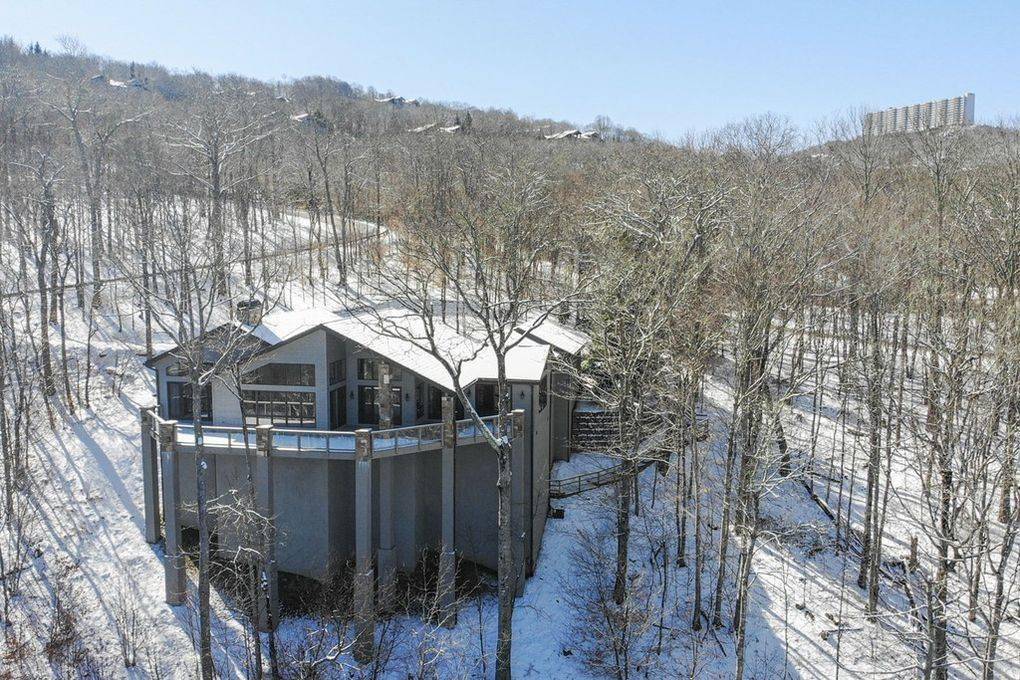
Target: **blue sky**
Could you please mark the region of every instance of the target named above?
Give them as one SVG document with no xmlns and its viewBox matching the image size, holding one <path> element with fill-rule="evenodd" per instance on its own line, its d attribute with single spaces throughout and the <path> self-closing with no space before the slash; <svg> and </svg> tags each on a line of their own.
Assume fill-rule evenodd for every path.
<svg viewBox="0 0 1020 680">
<path fill-rule="evenodd" d="M 0 0 L 0 33 L 55 49 L 57 35 L 76 35 L 92 52 L 141 63 L 158 62 L 172 68 L 241 73 L 268 79 L 324 74 L 408 96 L 460 102 L 586 123 L 601 113 L 620 123 L 672 139 L 765 112 L 782 113 L 804 128 L 855 106 L 886 108 L 975 91 L 978 122 L 1020 114 L 1020 2 L 802 2 L 791 0 L 748 2 L 453 2 L 287 0 L 283 2 L 100 0 L 82 2 Z"/>
</svg>

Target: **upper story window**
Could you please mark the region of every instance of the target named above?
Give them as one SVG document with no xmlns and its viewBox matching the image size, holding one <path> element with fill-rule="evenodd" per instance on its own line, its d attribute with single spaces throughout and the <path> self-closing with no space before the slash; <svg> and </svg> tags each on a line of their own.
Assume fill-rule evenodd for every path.
<svg viewBox="0 0 1020 680">
<path fill-rule="evenodd" d="M 345 359 L 341 358 L 330 362 L 329 367 L 329 384 L 334 384 L 342 382 L 346 379 L 346 364 Z"/>
<path fill-rule="evenodd" d="M 371 359 L 358 359 L 358 380 L 378 380 L 378 361 Z"/>
<path fill-rule="evenodd" d="M 315 386 L 315 364 L 281 363 L 268 363 L 244 374 L 241 381 L 246 384 L 304 386 Z"/>
</svg>

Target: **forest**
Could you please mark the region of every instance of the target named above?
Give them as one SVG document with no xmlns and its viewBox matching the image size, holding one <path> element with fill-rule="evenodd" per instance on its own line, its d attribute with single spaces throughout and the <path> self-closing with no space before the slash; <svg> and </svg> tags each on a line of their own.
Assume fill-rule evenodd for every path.
<svg viewBox="0 0 1020 680">
<path fill-rule="evenodd" d="M 598 135 L 555 137 L 575 125 L 455 104 L 408 100 L 325 77 L 268 83 L 237 76 L 184 73 L 97 57 L 69 38 L 56 53 L 0 39 L 0 628 L 0 678 L 659 677 L 1009 678 L 1020 673 L 1020 599 L 1016 542 L 1020 518 L 1020 127 L 1013 122 L 872 136 L 855 110 L 802 131 L 777 115 L 758 116 L 676 142 L 654 139 L 601 118 L 584 128 Z M 142 490 L 137 409 L 153 404 L 153 379 L 142 363 L 169 345 L 183 346 L 195 394 L 223 368 L 207 366 L 208 332 L 235 315 L 237 302 L 257 297 L 280 309 L 351 304 L 359 295 L 396 301 L 423 323 L 480 329 L 479 342 L 504 359 L 521 325 L 553 317 L 590 338 L 582 361 L 562 365 L 570 392 L 611 417 L 610 438 L 553 469 L 554 480 L 611 465 L 622 471 L 613 483 L 553 504 L 540 564 L 519 598 L 502 550 L 513 538 L 501 519 L 499 572 L 458 577 L 458 623 L 442 626 L 429 574 L 410 580 L 377 622 L 375 653 L 367 660 L 355 653 L 349 582 L 295 600 L 273 633 L 257 626 L 258 574 L 212 555 L 205 530 L 189 563 L 189 601 L 175 609 L 163 604 L 163 554 L 146 545 L 137 524 Z M 489 437 L 499 466 L 500 508 L 509 498 L 509 438 Z M 265 518 L 238 512 L 227 520 L 260 532 Z M 500 428 L 510 421 L 506 377 L 500 380 Z M 203 496 L 199 469 L 199 514 L 215 514 L 223 504 Z M 418 340 L 440 354 L 428 332 Z"/>
</svg>

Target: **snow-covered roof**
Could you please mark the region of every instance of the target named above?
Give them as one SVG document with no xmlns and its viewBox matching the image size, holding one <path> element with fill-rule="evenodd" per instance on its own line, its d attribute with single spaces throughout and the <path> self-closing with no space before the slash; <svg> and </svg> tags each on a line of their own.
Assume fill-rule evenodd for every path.
<svg viewBox="0 0 1020 680">
<path fill-rule="evenodd" d="M 397 106 L 409 105 L 413 106 L 417 106 L 421 103 L 416 99 L 408 99 L 402 96 L 389 96 L 391 97 L 375 98 L 375 101 L 379 103 L 388 103 Z"/>
<path fill-rule="evenodd" d="M 546 343 L 561 351 L 571 355 L 577 355 L 581 353 L 591 340 L 582 332 L 559 323 L 548 317 L 537 326 L 531 329 L 530 325 L 520 330 L 526 330 L 528 334 L 542 342 Z"/>
<path fill-rule="evenodd" d="M 283 343 L 303 333 L 337 318 L 336 314 L 327 310 L 313 308 L 297 310 L 281 310 L 270 312 L 263 317 L 260 324 L 251 329 L 251 334 L 273 346 Z"/>
<path fill-rule="evenodd" d="M 423 320 L 417 315 L 399 307 L 382 307 L 353 311 L 334 311 L 315 307 L 297 310 L 278 310 L 267 313 L 256 326 L 239 325 L 261 343 L 260 353 L 269 351 L 319 328 L 328 330 L 446 389 L 453 390 L 453 381 L 444 363 L 430 351 Z M 513 382 L 537 382 L 541 380 L 552 348 L 571 354 L 578 354 L 587 343 L 587 338 L 577 331 L 547 319 L 536 328 L 524 333 L 530 326 L 518 330 L 517 342 L 507 354 L 505 367 L 507 379 Z M 460 381 L 464 388 L 480 380 L 496 380 L 498 375 L 496 355 L 481 335 L 467 331 L 459 331 L 438 320 L 434 321 L 434 334 L 437 352 L 442 359 L 453 366 L 460 365 Z M 146 363 L 150 365 L 173 351 L 169 350 Z M 246 359 L 255 356 L 247 350 Z"/>
<path fill-rule="evenodd" d="M 583 132 L 576 129 L 571 129 L 560 132 L 544 135 L 545 139 L 550 140 L 572 139 L 595 140 L 600 139 L 600 134 L 596 131 L 587 131 Z"/>
<path fill-rule="evenodd" d="M 426 336 L 422 320 L 414 314 L 400 309 L 362 311 L 358 313 L 313 308 L 293 311 L 275 311 L 268 314 L 251 331 L 252 335 L 268 344 L 267 350 L 280 345 L 319 327 L 327 329 L 365 348 L 438 385 L 453 390 L 453 381 L 443 363 L 427 349 Z M 481 338 L 459 332 L 438 320 L 435 324 L 435 340 L 440 355 L 451 364 L 461 363 L 460 383 L 467 386 L 479 380 L 495 380 L 497 376 L 496 355 Z M 550 345 L 536 336 L 524 337 L 507 353 L 506 370 L 508 380 L 516 382 L 536 382 L 541 379 L 548 359 Z"/>
</svg>

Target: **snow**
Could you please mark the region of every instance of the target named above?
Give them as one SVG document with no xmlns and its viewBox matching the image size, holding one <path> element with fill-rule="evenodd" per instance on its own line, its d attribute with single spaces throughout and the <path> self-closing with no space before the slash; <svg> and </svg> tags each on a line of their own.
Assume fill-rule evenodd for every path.
<svg viewBox="0 0 1020 680">
<path fill-rule="evenodd" d="M 547 317 L 534 328 L 530 328 L 530 324 L 524 325 L 520 330 L 570 355 L 575 356 L 581 354 L 590 341 L 586 335 L 578 330 L 557 322 Z"/>
<path fill-rule="evenodd" d="M 281 309 L 268 312 L 259 324 L 250 329 L 252 335 L 274 348 L 316 328 L 325 328 L 365 348 L 442 387 L 454 390 L 453 380 L 442 362 L 426 349 L 425 332 L 421 319 L 405 310 L 381 307 L 375 311 L 332 311 L 321 306 L 312 306 L 295 309 Z M 479 380 L 497 380 L 498 372 L 495 352 L 480 338 L 459 333 L 446 324 L 435 322 L 436 341 L 443 356 L 452 363 L 461 361 L 460 383 L 466 387 Z M 524 338 L 506 354 L 506 377 L 513 382 L 538 382 L 544 373 L 549 353 L 549 344 Z"/>
<path fill-rule="evenodd" d="M 31 653 L 16 664 L 4 655 L 0 676 L 12 666 L 14 677 L 54 677 L 42 648 L 49 635 L 53 594 L 71 589 L 89 647 L 111 677 L 150 677 L 142 669 L 126 672 L 120 663 L 115 630 L 115 602 L 122 594 L 135 605 L 148 638 L 146 645 L 164 678 L 196 677 L 194 645 L 197 624 L 190 608 L 164 604 L 162 549 L 145 543 L 138 407 L 153 404 L 154 383 L 138 357 L 144 345 L 128 295 L 123 295 L 124 317 L 103 310 L 94 340 L 91 409 L 55 410 L 53 431 L 39 412 L 32 459 L 36 519 L 31 543 L 36 552 L 14 607 L 15 628 Z M 797 479 L 776 482 L 763 499 L 764 534 L 754 557 L 748 628 L 749 678 L 916 677 L 919 650 L 904 593 L 886 580 L 881 589 L 883 615 L 874 621 L 864 616 L 865 596 L 855 585 L 856 555 L 837 549 L 834 525 Z M 583 661 L 574 629 L 579 621 L 568 591 L 584 577 L 575 551 L 583 535 L 606 530 L 604 547 L 612 549 L 612 488 L 603 488 L 553 503 L 565 517 L 548 521 L 537 568 L 515 607 L 513 665 L 517 678 L 594 677 Z M 390 676 L 403 677 L 414 667 L 417 641 L 439 639 L 448 653 L 441 676 L 491 676 L 496 630 L 496 604 L 491 588 L 463 605 L 455 629 L 439 629 L 410 615 L 393 618 L 398 640 Z M 693 567 L 671 569 L 665 650 L 647 673 L 648 677 L 732 677 L 735 651 L 730 628 L 690 631 Z M 855 437 L 857 402 L 841 405 L 830 390 L 822 405 L 816 464 L 835 463 L 832 484 L 815 475 L 816 491 L 834 507 L 842 494 L 843 510 L 858 527 L 862 520 L 861 437 Z M 269 313 L 256 335 L 273 345 L 323 324 L 334 324 L 367 343 L 440 378 L 406 340 L 383 346 L 381 335 L 356 319 L 321 309 L 324 300 L 301 308 L 301 301 L 324 293 L 297 289 L 290 292 L 293 309 Z M 924 541 L 923 470 L 908 438 L 892 466 L 893 485 L 883 551 L 890 560 L 906 555 L 911 535 L 920 536 L 921 563 L 930 566 L 932 547 Z M 670 518 L 672 475 L 662 478 L 653 466 L 641 473 L 640 486 L 647 510 L 633 521 L 630 568 L 657 593 L 661 583 L 648 557 L 664 539 L 671 554 L 677 549 Z M 718 507 L 731 397 L 731 366 L 724 361 L 712 370 L 704 407 L 709 419 L 703 494 Z M 214 652 L 222 677 L 245 677 L 244 629 L 223 592 L 213 588 Z M 280 448 L 354 452 L 353 433 L 278 432 L 274 443 Z M 792 450 L 808 450 L 810 395 L 793 399 L 783 418 Z M 1000 677 L 1020 677 L 1020 622 L 1008 618 L 1002 629 Z M 575 454 L 569 462 L 556 462 L 552 475 L 560 479 L 614 466 L 615 460 L 594 454 Z M 526 341 L 515 358 L 513 376 L 530 376 L 547 360 L 548 344 Z M 706 520 L 705 594 L 708 607 L 715 576 L 719 517 Z M 84 367 L 84 338 L 89 334 L 77 310 L 68 309 L 68 351 Z M 285 646 L 295 647 L 316 623 L 306 617 L 287 617 L 279 632 Z M 206 444 L 244 446 L 240 429 L 206 427 Z M 571 338 L 544 325 L 536 338 L 566 352 Z M 955 644 L 967 661 L 953 666 L 954 676 L 973 677 L 977 655 Z M 418 436 L 375 440 L 376 448 L 417 445 Z M 473 380 L 493 369 L 486 357 L 467 364 Z M 728 579 L 722 598 L 724 617 L 728 622 L 733 605 L 732 579 Z M 953 607 L 966 606 L 958 576 L 953 576 Z M 840 420 L 842 407 L 850 412 L 845 440 Z M 188 589 L 194 599 L 196 574 L 189 566 Z M 186 442 L 194 432 L 182 422 L 178 435 Z M 737 568 L 732 542 L 728 574 Z M 474 436 L 473 426 L 465 425 L 461 436 Z M 692 554 L 693 538 L 688 535 L 687 556 Z M 169 341 L 157 333 L 157 346 Z M 850 484 L 857 474 L 852 502 Z"/>
</svg>

